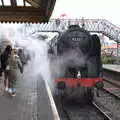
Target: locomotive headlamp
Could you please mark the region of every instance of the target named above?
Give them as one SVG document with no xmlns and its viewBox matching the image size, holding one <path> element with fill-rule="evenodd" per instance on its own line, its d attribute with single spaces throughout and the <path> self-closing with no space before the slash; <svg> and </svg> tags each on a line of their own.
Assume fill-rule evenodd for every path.
<svg viewBox="0 0 120 120">
<path fill-rule="evenodd" d="M 60 89 L 65 89 L 66 85 L 65 82 L 62 81 L 57 83 L 57 88 Z"/>
<path fill-rule="evenodd" d="M 77 76 L 77 78 L 81 78 L 81 75 L 80 71 L 78 71 Z"/>
<path fill-rule="evenodd" d="M 103 82 L 99 81 L 97 82 L 96 83 L 96 88 L 98 89 L 102 89 L 104 86 Z"/>
</svg>

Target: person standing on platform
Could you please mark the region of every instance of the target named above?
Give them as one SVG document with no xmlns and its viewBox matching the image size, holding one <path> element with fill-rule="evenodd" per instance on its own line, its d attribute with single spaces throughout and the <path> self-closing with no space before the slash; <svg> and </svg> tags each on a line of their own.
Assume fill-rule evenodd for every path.
<svg viewBox="0 0 120 120">
<path fill-rule="evenodd" d="M 4 73 L 4 83 L 5 91 L 9 90 L 8 89 L 7 84 L 9 69 L 9 66 L 7 66 L 7 62 L 11 54 L 12 48 L 10 45 L 7 45 L 4 51 L 1 55 L 0 57 L 1 61 L 1 70 L 0 71 L 2 76 L 2 73 Z M 9 85 L 9 82 L 8 83 Z"/>
<path fill-rule="evenodd" d="M 18 51 L 18 55 L 23 66 L 26 64 L 25 54 L 24 53 L 23 49 L 19 49 Z"/>
<path fill-rule="evenodd" d="M 17 50 L 15 49 L 13 49 L 10 57 L 8 60 L 8 64 L 10 67 L 9 76 L 8 74 L 8 79 L 10 84 L 9 85 L 9 93 L 13 95 L 13 97 L 16 93 L 16 88 L 15 90 L 16 83 L 20 78 L 20 73 L 23 73 L 23 69 L 22 64 L 18 55 L 17 54 Z"/>
</svg>

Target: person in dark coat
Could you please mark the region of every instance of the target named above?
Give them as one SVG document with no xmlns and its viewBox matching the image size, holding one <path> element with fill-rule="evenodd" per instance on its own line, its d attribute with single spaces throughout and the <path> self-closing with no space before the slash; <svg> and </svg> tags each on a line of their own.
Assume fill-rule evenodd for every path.
<svg viewBox="0 0 120 120">
<path fill-rule="evenodd" d="M 4 81 L 4 85 L 7 90 L 7 83 L 8 73 L 9 69 L 8 71 L 9 67 L 8 69 L 7 64 L 8 58 L 9 58 L 11 54 L 12 48 L 10 45 L 7 45 L 4 51 L 1 55 L 0 57 L 1 63 L 1 70 L 0 70 L 2 75 L 2 73 L 4 73 L 4 77 L 5 77 Z M 8 84 L 9 84 L 9 83 L 8 82 Z"/>
<path fill-rule="evenodd" d="M 23 66 L 26 64 L 26 58 L 23 50 L 21 49 L 18 50 L 18 55 Z"/>
</svg>

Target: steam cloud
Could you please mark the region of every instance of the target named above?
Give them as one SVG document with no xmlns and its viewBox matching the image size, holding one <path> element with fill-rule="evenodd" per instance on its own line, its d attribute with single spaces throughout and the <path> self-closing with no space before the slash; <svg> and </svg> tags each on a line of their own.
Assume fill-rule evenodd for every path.
<svg viewBox="0 0 120 120">
<path fill-rule="evenodd" d="M 10 42 L 12 45 L 12 47 L 16 47 L 16 45 L 22 46 L 23 47 L 29 51 L 33 51 L 31 52 L 34 53 L 30 62 L 25 67 L 23 75 L 24 79 L 24 81 L 19 81 L 19 90 L 20 88 L 23 93 L 22 94 L 27 94 L 27 90 L 30 86 L 30 84 L 32 84 L 34 80 L 34 78 L 42 76 L 41 78 L 42 78 L 48 82 L 52 89 L 53 87 L 53 78 L 52 80 L 50 69 L 48 56 L 47 52 L 48 50 L 48 46 L 47 42 L 39 39 L 34 38 L 31 36 L 26 36 L 22 35 L 20 31 L 17 31 L 17 29 L 11 28 L 5 28 L 3 27 L 1 34 L 1 41 L 2 39 L 6 40 L 10 41 Z M 38 79 L 36 80 L 40 80 L 42 79 Z M 29 78 L 27 77 L 30 76 Z M 26 90 L 26 93 L 25 92 Z"/>
</svg>

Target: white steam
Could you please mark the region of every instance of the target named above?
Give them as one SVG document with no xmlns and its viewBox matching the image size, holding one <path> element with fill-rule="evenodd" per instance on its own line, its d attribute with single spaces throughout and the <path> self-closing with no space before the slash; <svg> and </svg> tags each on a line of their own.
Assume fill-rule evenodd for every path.
<svg viewBox="0 0 120 120">
<path fill-rule="evenodd" d="M 29 36 L 22 36 L 24 35 L 15 29 L 11 28 L 3 28 L 1 34 L 0 34 L 2 37 L 3 38 L 10 41 L 12 45 L 12 47 L 16 47 L 16 45 L 19 46 L 23 47 L 29 51 L 29 50 L 33 52 L 34 53 L 34 57 L 33 55 L 32 58 L 28 65 L 26 65 L 24 72 L 24 77 L 25 81 L 22 81 L 25 83 L 21 83 L 21 85 L 24 84 L 24 88 L 26 88 L 23 90 L 27 89 L 28 86 L 29 88 L 29 83 L 30 83 L 35 80 L 34 79 L 30 79 L 26 76 L 32 76 L 33 78 L 37 77 L 42 76 L 43 79 L 48 81 L 49 85 L 53 86 L 53 82 L 51 76 L 49 64 L 48 53 L 47 55 L 48 47 L 47 42 L 44 41 L 39 39 L 34 38 L 31 36 L 27 37 Z M 39 80 L 41 80 L 40 78 Z"/>
<path fill-rule="evenodd" d="M 54 78 L 59 76 L 60 77 L 64 77 L 66 70 L 66 69 L 69 65 L 69 67 L 74 67 L 72 68 L 76 67 L 74 68 L 81 67 L 85 67 L 85 62 L 86 56 L 83 55 L 85 54 L 81 53 L 83 52 L 79 50 L 79 52 L 78 52 L 75 50 L 69 50 L 71 51 L 64 52 L 62 56 L 58 56 L 57 58 L 54 58 L 52 55 L 51 60 L 52 58 L 51 63 L 51 67 L 52 77 L 54 77 Z"/>
<path fill-rule="evenodd" d="M 44 80 L 48 80 L 46 81 L 51 85 L 53 84 L 52 81 L 50 70 L 49 63 L 48 55 L 47 50 L 48 52 L 48 46 L 46 42 L 44 41 L 38 40 L 40 39 L 31 38 L 27 38 L 24 40 L 22 40 L 22 45 L 24 42 L 26 49 L 30 50 L 34 53 L 34 57 L 33 55 L 30 63 L 29 63 L 31 67 L 29 73 L 26 73 L 34 76 L 38 76 L 41 75 Z"/>
</svg>

